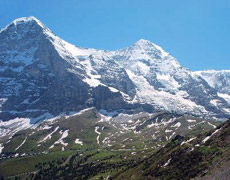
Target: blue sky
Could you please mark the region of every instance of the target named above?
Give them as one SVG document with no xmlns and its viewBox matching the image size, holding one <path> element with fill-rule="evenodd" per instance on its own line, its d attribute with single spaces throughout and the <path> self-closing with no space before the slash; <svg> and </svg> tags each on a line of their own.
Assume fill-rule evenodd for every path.
<svg viewBox="0 0 230 180">
<path fill-rule="evenodd" d="M 149 40 L 159 45 L 168 52 L 178 59 L 183 66 L 192 70 L 213 69 L 230 69 L 230 0 L 139 0 L 48 0 L 0 0 L 0 29 L 7 24 L 18 17 L 33 16 L 37 17 L 57 35 L 67 41 L 73 44 L 84 47 L 92 47 L 100 49 L 113 50 L 129 46 L 141 38 Z"/>
</svg>

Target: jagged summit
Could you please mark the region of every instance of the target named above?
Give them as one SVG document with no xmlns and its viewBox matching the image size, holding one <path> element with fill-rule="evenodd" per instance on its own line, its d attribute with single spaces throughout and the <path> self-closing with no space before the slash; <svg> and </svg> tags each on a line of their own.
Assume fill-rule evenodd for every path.
<svg viewBox="0 0 230 180">
<path fill-rule="evenodd" d="M 148 40 L 142 39 L 140 39 L 131 46 L 115 51 L 115 53 L 119 58 L 121 60 L 125 60 L 125 61 L 129 60 L 130 61 L 134 61 L 143 59 L 149 61 L 156 62 L 158 59 L 161 63 L 163 60 L 167 60 L 173 58 L 173 57 L 159 46 Z M 121 56 L 123 57 L 120 57 Z"/>
<path fill-rule="evenodd" d="M 35 35 L 46 34 L 51 33 L 51 30 L 48 28 L 40 21 L 36 18 L 32 16 L 28 17 L 23 17 L 16 19 L 10 23 L 5 27 L 0 30 L 0 34 L 2 34 L 2 33 L 10 35 L 11 38 L 16 39 L 20 39 L 29 34 L 35 36 Z"/>
<path fill-rule="evenodd" d="M 162 56 L 165 57 L 165 56 L 169 56 L 169 53 L 168 53 L 159 46 L 148 40 L 142 39 L 139 40 L 135 43 L 134 44 L 132 47 L 135 47 L 133 48 L 138 49 L 146 52 L 150 52 L 157 51 L 155 52 Z"/>
<path fill-rule="evenodd" d="M 145 39 L 140 39 L 134 44 L 142 46 L 150 45 L 154 44 L 150 41 Z"/>
<path fill-rule="evenodd" d="M 29 22 L 36 22 L 38 24 L 42 24 L 38 19 L 33 16 L 29 16 L 31 17 L 21 17 L 14 20 L 3 28 L 2 28 L 0 32 L 4 31 L 8 28 L 13 25 L 16 26 L 20 24 L 27 24 Z"/>
<path fill-rule="evenodd" d="M 116 56 L 116 60 L 121 64 L 122 64 L 124 68 L 143 74 L 149 74 L 156 73 L 152 71 L 152 69 L 159 72 L 162 74 L 172 72 L 174 73 L 180 69 L 181 69 L 181 66 L 177 60 L 159 46 L 155 44 L 148 40 L 142 39 L 140 39 L 135 43 L 131 46 L 117 51 L 115 52 Z"/>
<path fill-rule="evenodd" d="M 139 46 L 140 48 L 153 47 L 157 48 L 160 46 L 158 46 L 149 40 L 141 39 L 139 40 L 132 45 L 135 46 Z"/>
<path fill-rule="evenodd" d="M 4 62 L 2 69 L 3 70 L 7 69 L 5 68 L 10 66 L 10 70 L 17 71 L 22 71 L 23 67 L 26 65 L 32 64 L 35 61 L 33 61 L 35 53 L 37 50 L 42 40 L 46 39 L 47 36 L 54 36 L 50 30 L 42 23 L 39 20 L 32 16 L 28 17 L 25 17 L 19 18 L 13 21 L 5 27 L 0 31 L 0 43 L 1 41 L 0 48 L 0 61 Z"/>
<path fill-rule="evenodd" d="M 23 17 L 15 19 L 12 23 L 16 24 L 14 25 L 22 23 L 35 22 L 38 24 L 43 25 L 38 19 L 33 16 L 28 16 L 30 17 Z"/>
</svg>

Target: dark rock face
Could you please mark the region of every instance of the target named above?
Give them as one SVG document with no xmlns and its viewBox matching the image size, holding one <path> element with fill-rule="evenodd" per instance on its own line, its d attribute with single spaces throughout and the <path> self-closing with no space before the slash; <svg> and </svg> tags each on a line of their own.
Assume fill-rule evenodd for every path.
<svg viewBox="0 0 230 180">
<path fill-rule="evenodd" d="M 174 139 L 172 139 L 172 142 L 177 141 L 177 140 L 180 141 L 184 139 L 185 137 L 180 135 L 176 135 Z"/>
<path fill-rule="evenodd" d="M 71 70 L 73 66 L 61 57 L 51 41 L 52 38 L 44 34 L 42 27 L 33 19 L 31 21 L 14 23 L 8 26 L 7 30 L 0 33 L 0 39 L 2 43 L 0 46 L 0 57 L 2 72 L 1 70 L 0 89 L 0 97 L 4 102 L 1 107 L 0 119 L 7 120 L 18 117 L 35 117 L 47 113 L 57 115 L 63 112 L 74 111 L 78 111 L 87 107 L 94 106 L 101 108 L 110 108 L 108 109 L 120 108 L 124 102 L 120 93 L 113 93 L 106 87 L 90 88 L 89 85 L 82 80 L 85 73 L 82 69 L 75 68 L 74 74 Z M 22 61 L 14 55 L 15 59 L 11 59 L 12 52 L 17 51 L 22 54 Z M 24 58 L 28 58 L 27 64 L 23 63 Z M 133 82 L 128 82 L 126 86 L 128 86 Z M 27 51 L 30 53 L 27 57 Z M 34 51 L 30 52 L 32 48 Z M 109 72 L 104 72 L 105 74 Z"/>
<path fill-rule="evenodd" d="M 93 90 L 94 104 L 96 108 L 101 109 L 105 109 L 112 110 L 125 108 L 125 103 L 120 93 L 111 93 L 111 91 L 107 88 L 103 86 L 98 86 Z"/>
<path fill-rule="evenodd" d="M 14 92 L 7 96 L 7 101 L 3 104 L 2 108 L 3 112 L 13 110 L 19 112 L 13 115 L 21 117 L 25 115 L 24 111 L 30 109 L 32 114 L 40 114 L 45 112 L 49 112 L 56 115 L 61 112 L 79 110 L 86 107 L 85 103 L 89 97 L 88 87 L 79 77 L 72 73 L 67 71 L 69 64 L 62 60 L 61 58 L 48 41 L 45 39 L 40 42 L 38 49 L 35 54 L 34 59 L 37 59 L 30 65 L 26 66 L 22 72 L 18 73 L 15 77 L 8 80 L 3 84 L 1 82 L 3 92 L 8 90 L 12 90 Z M 0 118 L 6 119 L 3 117 L 8 116 L 9 119 L 12 118 L 9 114 L 12 114 L 10 112 L 6 115 Z"/>
</svg>

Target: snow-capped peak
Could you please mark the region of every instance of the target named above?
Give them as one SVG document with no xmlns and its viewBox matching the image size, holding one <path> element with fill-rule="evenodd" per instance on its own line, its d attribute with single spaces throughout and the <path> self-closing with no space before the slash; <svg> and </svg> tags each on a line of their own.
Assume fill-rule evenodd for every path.
<svg viewBox="0 0 230 180">
<path fill-rule="evenodd" d="M 14 20 L 12 23 L 16 24 L 15 25 L 19 23 L 25 23 L 29 22 L 34 21 L 43 26 L 43 25 L 38 19 L 33 16 L 29 16 L 31 17 L 22 17 Z"/>
<path fill-rule="evenodd" d="M 150 41 L 144 39 L 140 39 L 135 43 L 132 46 L 119 50 L 114 53 L 116 61 L 125 68 L 143 74 L 147 74 L 151 71 L 155 71 L 160 72 L 163 74 L 167 72 L 175 72 L 179 70 L 177 69 L 181 69 L 181 65 L 177 62 L 177 60 L 170 55 L 170 54 L 165 51 L 159 46 L 155 44 Z"/>
<path fill-rule="evenodd" d="M 12 27 L 12 28 L 17 29 L 18 29 L 18 27 L 22 25 L 23 27 L 23 25 L 27 28 L 31 28 L 32 25 L 33 29 L 36 28 L 41 28 L 44 32 L 49 31 L 50 33 L 50 31 L 43 23 L 33 16 L 29 16 L 31 17 L 23 17 L 16 19 L 9 24 L 7 26 L 0 30 L 0 33 L 7 30 L 8 29 Z"/>
<path fill-rule="evenodd" d="M 159 46 L 148 40 L 142 39 L 139 40 L 135 43 L 134 44 L 132 47 L 135 49 L 140 49 L 138 50 L 144 51 L 148 53 L 148 52 L 152 52 L 154 51 L 161 56 L 162 56 L 162 60 L 165 57 L 170 56 L 168 55 L 170 54 L 165 51 Z"/>
<path fill-rule="evenodd" d="M 163 61 L 167 61 L 171 59 L 174 59 L 170 54 L 165 51 L 159 46 L 155 44 L 150 41 L 143 39 L 141 39 L 139 40 L 131 46 L 120 50 L 115 51 L 114 53 L 119 61 L 136 61 L 145 60 L 147 63 L 147 61 L 150 63 L 162 63 Z"/>
<path fill-rule="evenodd" d="M 138 40 L 135 44 L 136 45 L 138 45 L 142 47 L 146 46 L 150 46 L 154 44 L 151 42 L 151 41 L 143 39 Z"/>
</svg>

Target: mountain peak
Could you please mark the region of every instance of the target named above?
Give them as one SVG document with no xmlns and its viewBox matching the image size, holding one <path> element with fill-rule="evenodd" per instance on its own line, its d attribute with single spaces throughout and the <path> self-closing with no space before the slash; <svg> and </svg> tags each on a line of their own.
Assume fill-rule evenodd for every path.
<svg viewBox="0 0 230 180">
<path fill-rule="evenodd" d="M 168 54 L 164 49 L 159 46 L 148 40 L 142 39 L 139 40 L 135 43 L 134 43 L 132 47 L 135 51 L 139 51 L 151 54 L 155 52 L 157 54 L 162 57 L 163 60 L 165 58 L 163 57 L 168 57 L 169 56 L 169 52 Z"/>
<path fill-rule="evenodd" d="M 143 44 L 148 43 L 153 43 L 151 41 L 144 39 L 140 39 L 135 43 L 139 43 Z"/>
<path fill-rule="evenodd" d="M 143 47 L 146 46 L 151 46 L 155 44 L 151 42 L 151 41 L 143 39 L 138 40 L 136 43 L 133 44 L 136 45 Z"/>
<path fill-rule="evenodd" d="M 21 24 L 25 23 L 23 24 L 31 23 L 35 23 L 41 27 L 44 28 L 46 28 L 44 24 L 39 20 L 33 16 L 28 16 L 30 17 L 22 17 L 14 20 L 12 23 L 16 24 L 15 25 Z"/>
<path fill-rule="evenodd" d="M 17 23 L 26 22 L 35 21 L 39 23 L 41 22 L 36 18 L 34 16 L 30 16 L 28 17 L 24 17 L 18 18 L 13 21 L 13 23 Z"/>
<path fill-rule="evenodd" d="M 50 31 L 42 22 L 33 16 L 28 16 L 30 17 L 24 17 L 18 18 L 14 20 L 5 27 L 4 28 L 0 30 L 0 33 L 7 30 L 8 29 L 10 29 L 17 30 L 19 26 L 23 26 L 24 29 L 28 29 L 29 31 L 29 27 L 31 29 L 39 28 L 37 29 L 42 29 L 44 31 Z"/>
</svg>

